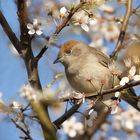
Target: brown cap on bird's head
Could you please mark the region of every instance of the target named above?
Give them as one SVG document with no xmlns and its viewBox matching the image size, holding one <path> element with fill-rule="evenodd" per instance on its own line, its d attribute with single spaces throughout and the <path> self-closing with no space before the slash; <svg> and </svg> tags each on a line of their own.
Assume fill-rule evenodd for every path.
<svg viewBox="0 0 140 140">
<path fill-rule="evenodd" d="M 59 54 L 61 56 L 65 55 L 63 54 L 69 52 L 73 47 L 74 46 L 80 42 L 75 40 L 71 40 L 66 42 L 61 46 L 61 48 Z"/>
<path fill-rule="evenodd" d="M 66 42 L 61 46 L 57 59 L 53 62 L 55 63 L 59 62 L 59 59 L 63 56 L 64 56 L 65 53 L 67 53 L 71 52 L 71 49 L 77 44 L 81 42 L 75 40 L 71 40 Z"/>
</svg>

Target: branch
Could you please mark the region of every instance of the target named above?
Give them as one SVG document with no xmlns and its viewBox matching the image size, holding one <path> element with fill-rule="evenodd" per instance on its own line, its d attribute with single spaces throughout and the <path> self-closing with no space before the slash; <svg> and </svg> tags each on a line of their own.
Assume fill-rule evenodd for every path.
<svg viewBox="0 0 140 140">
<path fill-rule="evenodd" d="M 28 21 L 28 17 L 27 8 L 26 1 L 22 0 L 18 0 L 17 3 L 17 7 L 18 11 L 17 14 L 19 18 L 20 28 L 21 35 L 20 36 L 21 43 L 24 45 L 24 48 L 29 47 L 31 47 L 31 39 L 29 34 L 28 33 L 27 25 Z"/>
<path fill-rule="evenodd" d="M 24 133 L 27 138 L 27 139 L 32 140 L 33 140 L 28 131 L 25 130 L 19 125 L 17 123 L 14 119 L 10 118 L 14 125 L 18 128 Z"/>
<path fill-rule="evenodd" d="M 4 31 L 9 38 L 12 43 L 18 52 L 20 55 L 21 53 L 21 46 L 20 42 L 13 31 L 12 30 L 6 19 L 2 13 L 1 9 L 0 12 L 0 23 Z"/>
<path fill-rule="evenodd" d="M 121 29 L 118 39 L 115 49 L 110 56 L 114 61 L 115 57 L 117 57 L 117 53 L 121 50 L 123 41 L 125 36 L 125 34 L 129 21 L 130 18 L 132 13 L 132 0 L 128 0 L 126 4 L 126 12 L 123 20 Z"/>
<path fill-rule="evenodd" d="M 23 57 L 26 67 L 28 74 L 28 80 L 33 88 L 37 89 L 38 90 L 42 91 L 42 87 L 40 81 L 38 71 L 38 64 L 34 56 L 31 46 L 31 39 L 29 34 L 28 33 L 27 25 L 28 19 L 27 8 L 26 1 L 24 0 L 18 0 L 17 3 L 18 14 L 20 26 L 21 36 L 20 35 L 21 43 L 23 46 Z M 51 139 L 56 140 L 56 136 L 55 129 L 52 123 L 51 122 L 47 108 L 46 108 L 39 102 L 32 102 L 32 101 L 30 102 L 34 112 L 36 112 L 37 115 L 41 125 L 44 137 L 45 140 L 49 140 Z"/>
<path fill-rule="evenodd" d="M 50 36 L 54 36 L 58 35 L 64 27 L 66 27 L 74 14 L 85 4 L 85 2 L 81 2 L 81 3 L 76 6 L 76 7 L 71 9 L 68 16 L 65 18 L 61 24 L 62 25 L 57 26 L 55 32 Z M 42 49 L 38 55 L 41 54 L 38 59 L 39 60 L 45 52 L 47 49 L 45 51 L 45 48 L 42 48 Z M 45 38 L 48 42 L 51 37 L 49 36 L 47 37 L 46 38 L 43 34 L 44 39 Z"/>
<path fill-rule="evenodd" d="M 135 81 L 137 82 L 133 82 L 127 83 L 127 84 L 123 86 L 119 86 L 111 89 L 105 90 L 103 90 L 101 94 L 103 95 L 112 94 L 110 93 L 115 93 L 117 91 L 122 91 L 127 89 L 127 91 L 122 92 L 122 99 L 129 103 L 131 105 L 139 111 L 140 111 L 140 108 L 138 108 L 137 103 L 139 99 L 140 98 L 136 96 L 131 94 L 130 87 L 134 87 L 138 85 L 140 85 L 140 81 Z M 93 97 L 97 97 L 99 96 L 98 93 L 85 93 L 86 97 L 86 98 L 90 98 L 92 99 Z M 74 99 L 74 97 L 63 97 L 59 99 L 60 102 L 69 101 L 70 99 Z M 75 100 L 77 100 L 76 98 Z"/>
<path fill-rule="evenodd" d="M 71 9 L 69 14 L 63 21 L 61 25 L 57 26 L 56 31 L 54 33 L 55 35 L 59 34 L 59 33 L 62 29 L 68 25 L 68 23 L 71 19 L 74 14 L 85 4 L 85 2 L 81 2 L 81 3 L 76 6 L 76 7 Z"/>
<path fill-rule="evenodd" d="M 49 47 L 44 46 L 36 57 L 35 57 L 38 62 L 40 59 L 48 48 Z"/>
<path fill-rule="evenodd" d="M 61 124 L 75 113 L 80 106 L 82 102 L 80 100 L 80 102 L 71 107 L 70 109 L 59 118 L 53 122 L 56 127 L 59 128 L 60 128 Z"/>
</svg>

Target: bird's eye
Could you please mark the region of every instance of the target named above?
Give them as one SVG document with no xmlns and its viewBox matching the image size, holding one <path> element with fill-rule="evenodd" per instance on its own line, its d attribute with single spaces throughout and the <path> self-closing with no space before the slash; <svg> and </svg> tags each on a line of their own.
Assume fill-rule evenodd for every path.
<svg viewBox="0 0 140 140">
<path fill-rule="evenodd" d="M 66 50 L 65 54 L 66 52 L 66 56 L 67 55 L 71 54 L 72 50 Z"/>
</svg>

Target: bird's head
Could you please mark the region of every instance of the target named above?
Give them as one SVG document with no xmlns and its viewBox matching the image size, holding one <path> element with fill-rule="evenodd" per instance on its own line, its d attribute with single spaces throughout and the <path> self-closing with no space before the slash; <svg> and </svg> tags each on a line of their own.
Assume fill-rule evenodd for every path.
<svg viewBox="0 0 140 140">
<path fill-rule="evenodd" d="M 83 43 L 79 41 L 74 40 L 70 40 L 70 41 L 65 42 L 61 47 L 59 52 L 58 55 L 57 59 L 54 61 L 54 64 L 60 62 L 64 65 L 65 65 L 65 66 L 70 64 L 70 63 L 78 60 L 83 53 L 84 55 L 84 51 L 85 53 L 87 49 L 87 46 Z"/>
</svg>

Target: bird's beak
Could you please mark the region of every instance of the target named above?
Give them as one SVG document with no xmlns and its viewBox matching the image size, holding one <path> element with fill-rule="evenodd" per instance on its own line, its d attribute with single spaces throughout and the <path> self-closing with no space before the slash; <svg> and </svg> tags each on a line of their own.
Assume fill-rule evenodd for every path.
<svg viewBox="0 0 140 140">
<path fill-rule="evenodd" d="M 61 62 L 60 58 L 58 56 L 55 61 L 52 63 L 55 64 L 59 62 Z"/>
</svg>

